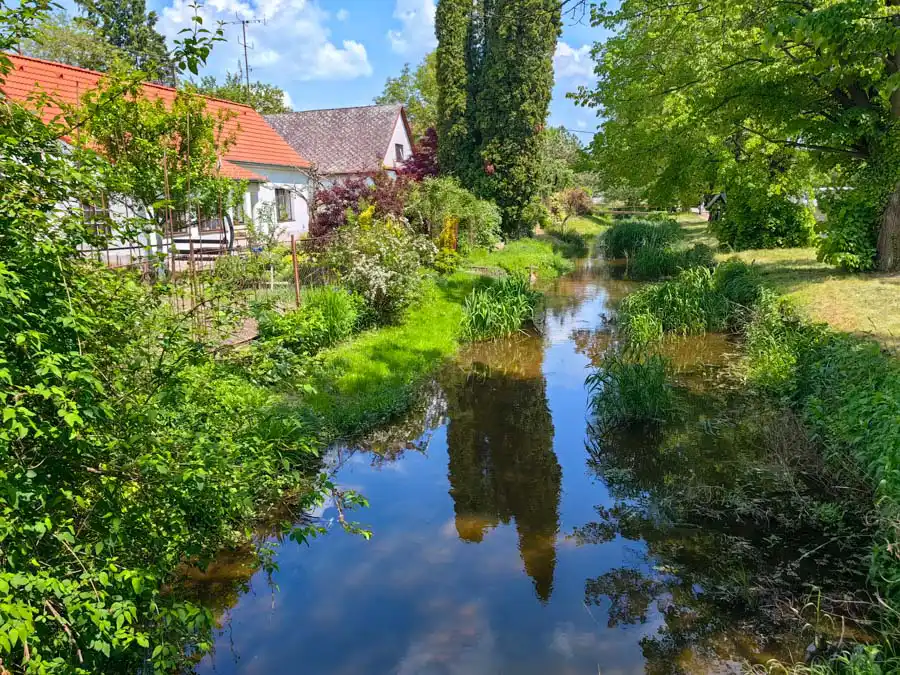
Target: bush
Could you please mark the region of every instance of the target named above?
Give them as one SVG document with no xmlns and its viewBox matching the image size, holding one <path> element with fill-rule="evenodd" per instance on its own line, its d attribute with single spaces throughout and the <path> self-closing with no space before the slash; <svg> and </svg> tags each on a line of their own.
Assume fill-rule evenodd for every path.
<svg viewBox="0 0 900 675">
<path fill-rule="evenodd" d="M 319 189 L 316 194 L 316 212 L 310 223 L 310 234 L 314 237 L 328 236 L 336 230 L 346 224 L 348 214 L 359 214 L 372 199 L 372 189 L 365 178 L 349 178 L 337 182 L 329 187 Z"/>
<path fill-rule="evenodd" d="M 459 268 L 462 259 L 459 253 L 455 250 L 448 248 L 442 248 L 437 254 L 433 265 L 435 270 L 444 275 L 449 275 L 453 273 Z"/>
<path fill-rule="evenodd" d="M 709 246 L 702 244 L 697 244 L 689 249 L 677 250 L 670 247 L 660 248 L 653 246 L 645 246 L 641 248 L 629 259 L 628 276 L 633 279 L 652 280 L 673 276 L 679 271 L 693 267 L 702 267 L 713 268 L 716 264 L 713 250 Z"/>
<path fill-rule="evenodd" d="M 820 260 L 850 271 L 864 271 L 874 268 L 876 252 L 879 216 L 878 203 L 868 190 L 836 191 L 821 198 L 820 205 L 827 218 L 824 228 L 824 236 L 818 240 L 818 256 Z"/>
<path fill-rule="evenodd" d="M 507 335 L 519 330 L 528 322 L 533 320 L 538 294 L 531 289 L 528 279 L 519 275 L 511 275 L 494 282 L 489 282 L 484 287 L 475 289 L 465 300 L 462 333 L 465 338 L 471 340 L 485 339 Z"/>
<path fill-rule="evenodd" d="M 476 248 L 491 248 L 500 241 L 500 211 L 493 203 L 476 198 L 472 193 L 460 186 L 456 179 L 445 177 L 443 178 L 427 178 L 420 183 L 413 186 L 407 202 L 406 214 L 415 228 L 422 233 L 426 233 L 434 239 L 440 236 L 448 222 L 455 222 L 457 229 L 457 248 L 463 253 Z"/>
<path fill-rule="evenodd" d="M 555 229 L 548 232 L 550 242 L 552 243 L 554 250 L 568 258 L 578 258 L 587 256 L 590 250 L 587 239 L 585 236 L 577 232 L 569 230 L 557 230 Z"/>
<path fill-rule="evenodd" d="M 334 345 L 351 336 L 359 320 L 358 301 L 345 289 L 329 287 L 307 289 L 300 307 L 283 314 L 273 311 L 264 312 L 259 321 L 259 332 L 261 337 L 267 340 L 275 340 L 292 350 L 310 355 L 316 354 L 323 349 Z"/>
<path fill-rule="evenodd" d="M 343 285 L 363 298 L 379 322 L 395 321 L 400 314 L 418 295 L 421 280 L 420 267 L 433 264 L 436 252 L 435 246 L 425 237 L 414 233 L 406 222 L 392 218 L 374 219 L 374 207 L 369 207 L 352 222 L 338 231 L 323 257 L 324 263 L 340 275 Z"/>
<path fill-rule="evenodd" d="M 676 221 L 669 219 L 646 219 L 628 218 L 615 221 L 613 225 L 603 236 L 603 244 L 604 252 L 607 258 L 619 258 L 634 256 L 642 247 L 664 248 L 681 238 L 683 234 Z"/>
<path fill-rule="evenodd" d="M 754 268 L 738 260 L 722 263 L 715 271 L 705 267 L 694 267 L 682 271 L 673 280 L 647 286 L 626 297 L 620 308 L 620 319 L 626 333 L 641 341 L 658 332 L 669 332 L 685 335 L 736 329 L 749 320 L 750 313 L 765 295 Z"/>
<path fill-rule="evenodd" d="M 586 381 L 591 397 L 590 405 L 592 413 L 603 430 L 638 422 L 661 422 L 671 417 L 676 407 L 675 389 L 670 381 L 671 366 L 668 360 L 658 354 L 643 355 L 636 357 L 617 352 L 605 356 L 596 371 L 589 376 Z"/>
<path fill-rule="evenodd" d="M 737 250 L 750 249 L 800 247 L 810 245 L 814 237 L 815 217 L 810 208 L 781 194 L 754 195 L 752 190 L 733 189 L 728 192 L 728 202 L 724 212 L 724 217 L 709 224 L 711 232 L 723 243 Z"/>
</svg>

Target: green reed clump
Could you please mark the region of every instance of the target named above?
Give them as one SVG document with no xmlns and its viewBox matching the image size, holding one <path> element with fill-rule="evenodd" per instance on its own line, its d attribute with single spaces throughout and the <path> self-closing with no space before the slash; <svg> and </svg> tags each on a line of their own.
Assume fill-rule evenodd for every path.
<svg viewBox="0 0 900 675">
<path fill-rule="evenodd" d="M 596 371 L 587 377 L 586 381 L 590 394 L 590 409 L 602 429 L 609 429 L 637 422 L 661 422 L 672 417 L 677 405 L 675 388 L 671 382 L 671 364 L 669 360 L 657 353 L 635 355 L 623 352 L 614 352 L 605 356 Z"/>
<path fill-rule="evenodd" d="M 626 334 L 635 341 L 644 341 L 649 337 L 663 333 L 690 335 L 737 329 L 749 319 L 749 314 L 765 295 L 754 268 L 740 261 L 735 260 L 720 264 L 714 271 L 704 267 L 693 267 L 683 270 L 672 280 L 647 286 L 630 295 L 623 301 L 619 315 Z"/>
<path fill-rule="evenodd" d="M 462 334 L 467 340 L 481 340 L 510 334 L 520 329 L 527 323 L 533 321 L 535 307 L 539 294 L 532 289 L 528 279 L 520 275 L 511 275 L 472 291 L 465 301 Z"/>
<path fill-rule="evenodd" d="M 640 280 L 655 280 L 676 275 L 679 271 L 693 267 L 703 267 L 712 268 L 716 266 L 714 252 L 711 247 L 704 244 L 697 244 L 688 249 L 677 249 L 670 246 L 661 247 L 653 245 L 647 245 L 639 248 L 629 260 L 627 273 L 630 278 Z"/>
<path fill-rule="evenodd" d="M 677 222 L 671 219 L 661 219 L 657 220 L 632 218 L 615 221 L 612 227 L 604 233 L 602 243 L 605 256 L 610 259 L 635 256 L 638 251 L 644 248 L 650 248 L 663 249 L 682 238 L 683 233 Z"/>
</svg>

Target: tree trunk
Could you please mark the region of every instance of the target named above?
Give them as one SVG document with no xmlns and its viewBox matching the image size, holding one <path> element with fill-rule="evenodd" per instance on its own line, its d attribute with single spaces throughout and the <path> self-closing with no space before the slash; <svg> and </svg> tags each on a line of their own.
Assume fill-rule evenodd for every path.
<svg viewBox="0 0 900 675">
<path fill-rule="evenodd" d="M 898 183 L 890 196 L 881 218 L 877 247 L 877 253 L 876 257 L 878 269 L 884 272 L 892 272 L 900 270 L 900 183 Z"/>
</svg>

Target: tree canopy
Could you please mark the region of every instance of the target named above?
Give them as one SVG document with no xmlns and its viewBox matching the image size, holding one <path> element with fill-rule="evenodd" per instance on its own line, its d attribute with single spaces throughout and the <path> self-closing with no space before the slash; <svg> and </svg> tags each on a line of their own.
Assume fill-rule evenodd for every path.
<svg viewBox="0 0 900 675">
<path fill-rule="evenodd" d="M 698 6 L 645 0 L 625 0 L 617 9 L 593 8 L 592 23 L 615 31 L 614 36 L 593 48 L 599 77 L 596 89 L 581 91 L 580 102 L 597 107 L 606 121 L 596 144 L 623 180 L 650 186 L 651 191 L 686 194 L 724 187 L 723 166 L 762 155 L 804 153 L 821 175 L 830 175 L 836 196 L 823 200 L 828 216 L 829 236 L 822 249 L 823 258 L 862 269 L 876 259 L 884 270 L 900 266 L 900 197 L 896 196 L 900 172 L 900 161 L 895 150 L 900 106 L 900 19 L 897 6 L 877 0 L 838 3 L 822 0 L 787 3 L 777 0 L 713 0 Z M 807 167 L 804 161 L 790 161 L 774 172 L 782 175 Z"/>
<path fill-rule="evenodd" d="M 22 41 L 19 46 L 23 54 L 52 61 L 99 71 L 108 71 L 117 60 L 128 62 L 127 54 L 109 43 L 92 28 L 80 22 L 75 22 L 64 12 L 58 12 L 43 20 L 36 28 L 34 35 Z"/>
<path fill-rule="evenodd" d="M 275 114 L 291 112 L 291 108 L 285 102 L 285 92 L 278 86 L 258 81 L 251 83 L 248 89 L 239 73 L 226 72 L 224 82 L 219 83 L 215 76 L 203 76 L 196 87 L 197 91 L 203 94 L 236 102 L 251 106 L 262 114 Z"/>
<path fill-rule="evenodd" d="M 155 28 L 159 16 L 153 11 L 147 11 L 145 0 L 75 0 L 82 14 L 76 20 L 81 26 L 92 31 L 109 45 L 123 52 L 133 66 L 149 74 L 152 78 L 175 84 L 173 67 L 164 36 Z"/>
<path fill-rule="evenodd" d="M 404 105 L 415 139 L 423 137 L 428 129 L 436 126 L 437 95 L 436 53 L 431 51 L 413 71 L 409 64 L 405 64 L 399 76 L 388 78 L 381 94 L 374 99 L 377 104 L 399 103 Z"/>
<path fill-rule="evenodd" d="M 561 27 L 561 4 L 556 0 L 439 0 L 436 17 L 437 52 L 439 157 L 442 170 L 456 176 L 482 197 L 494 200 L 502 210 L 506 235 L 517 236 L 530 232 L 541 216 L 538 189 L 540 174 L 540 137 L 546 122 L 553 83 L 552 59 Z"/>
</svg>

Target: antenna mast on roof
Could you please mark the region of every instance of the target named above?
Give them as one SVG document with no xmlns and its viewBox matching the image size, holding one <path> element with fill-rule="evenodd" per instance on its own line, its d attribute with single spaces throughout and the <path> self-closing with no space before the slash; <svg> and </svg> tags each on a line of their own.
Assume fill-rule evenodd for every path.
<svg viewBox="0 0 900 675">
<path fill-rule="evenodd" d="M 266 24 L 265 19 L 242 19 L 238 18 L 236 13 L 236 20 L 227 22 L 222 22 L 226 25 L 235 25 L 240 24 L 242 28 L 243 41 L 239 40 L 239 44 L 243 45 L 244 55 L 244 66 L 247 100 L 247 104 L 250 105 L 250 72 L 248 58 L 248 48 L 251 49 L 254 47 L 248 45 L 246 34 L 246 28 L 248 24 Z"/>
</svg>

